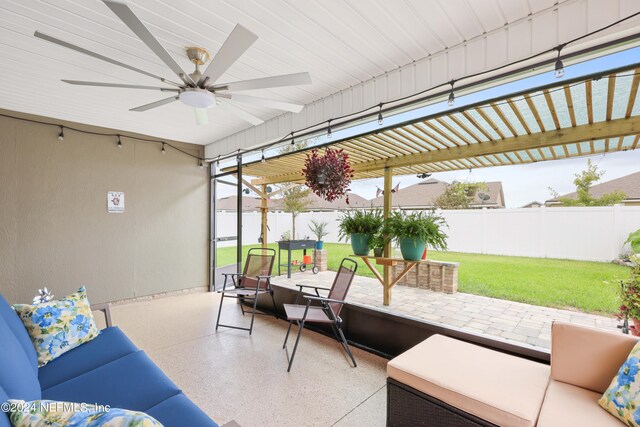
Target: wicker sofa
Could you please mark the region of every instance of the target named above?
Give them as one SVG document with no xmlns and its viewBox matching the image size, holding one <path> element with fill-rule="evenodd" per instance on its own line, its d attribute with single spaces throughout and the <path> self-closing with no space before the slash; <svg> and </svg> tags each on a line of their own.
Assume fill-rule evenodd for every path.
<svg viewBox="0 0 640 427">
<path fill-rule="evenodd" d="M 387 366 L 388 380 L 387 426 L 503 426 L 526 427 L 576 426 L 619 427 L 624 425 L 598 406 L 597 401 L 606 389 L 637 341 L 635 337 L 559 322 L 552 325 L 551 366 L 505 354 L 439 335 L 433 336 L 390 361 Z"/>
</svg>

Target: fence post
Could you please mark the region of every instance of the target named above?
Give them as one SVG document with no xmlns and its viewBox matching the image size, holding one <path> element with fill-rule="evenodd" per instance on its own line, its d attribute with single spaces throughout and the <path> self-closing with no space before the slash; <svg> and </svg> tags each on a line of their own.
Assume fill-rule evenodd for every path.
<svg viewBox="0 0 640 427">
<path fill-rule="evenodd" d="M 627 236 L 620 235 L 624 232 L 621 229 L 621 205 L 616 203 L 613 207 L 612 223 L 613 237 L 611 240 L 613 247 L 610 249 L 612 250 L 610 260 L 617 259 L 621 252 L 622 244 L 626 239 L 623 239 Z"/>
</svg>

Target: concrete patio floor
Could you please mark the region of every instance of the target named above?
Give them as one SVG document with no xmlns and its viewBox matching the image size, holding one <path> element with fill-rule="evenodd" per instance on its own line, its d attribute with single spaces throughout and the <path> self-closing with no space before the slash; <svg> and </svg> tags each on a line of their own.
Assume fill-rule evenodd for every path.
<svg viewBox="0 0 640 427">
<path fill-rule="evenodd" d="M 391 306 L 382 305 L 382 285 L 375 279 L 356 275 L 347 299 L 350 303 L 367 306 L 408 317 L 455 327 L 465 331 L 492 336 L 539 348 L 549 349 L 551 344 L 551 322 L 557 320 L 610 330 L 617 330 L 617 319 L 574 311 L 550 308 L 463 293 L 445 294 L 428 290 L 403 286 L 395 286 L 392 290 Z M 285 276 L 274 277 L 273 283 L 277 285 L 297 289 L 296 284 L 313 285 L 329 287 L 335 276 L 335 272 L 327 271 L 314 275 L 308 271 L 304 273 L 294 273 L 290 279 Z"/>
<path fill-rule="evenodd" d="M 270 316 L 256 316 L 252 337 L 245 331 L 224 328 L 214 331 L 220 298 L 220 294 L 198 292 L 111 305 L 113 325 L 119 326 L 138 347 L 145 351 L 179 388 L 214 420 L 221 425 L 233 420 L 243 427 L 262 426 L 384 426 L 386 418 L 386 359 L 352 347 L 358 366 L 351 367 L 337 341 L 308 330 L 304 330 L 291 372 L 287 373 L 287 360 L 282 345 L 288 323 Z M 222 320 L 227 323 L 249 326 L 250 315 L 242 316 L 239 305 L 229 299 L 223 306 Z M 103 318 L 96 312 L 98 322 L 103 324 Z"/>
</svg>

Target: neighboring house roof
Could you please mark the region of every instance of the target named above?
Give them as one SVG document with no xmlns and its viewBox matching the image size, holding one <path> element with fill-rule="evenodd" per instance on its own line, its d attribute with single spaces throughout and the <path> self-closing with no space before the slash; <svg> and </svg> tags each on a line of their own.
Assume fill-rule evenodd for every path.
<svg viewBox="0 0 640 427">
<path fill-rule="evenodd" d="M 331 203 L 312 193 L 307 197 L 310 201 L 309 205 L 307 209 L 312 211 L 325 210 L 331 211 L 336 210 L 341 210 L 351 208 L 357 208 L 370 207 L 370 201 L 354 193 L 348 193 L 349 201 L 348 205 L 345 198 L 337 199 Z M 237 211 L 237 196 L 229 196 L 217 200 L 216 206 L 217 210 L 232 211 Z M 243 196 L 243 211 L 260 211 L 261 201 L 260 197 Z M 268 209 L 271 211 L 283 210 L 282 198 L 274 198 L 268 200 Z"/>
<path fill-rule="evenodd" d="M 640 171 L 632 174 L 598 184 L 591 187 L 590 194 L 594 197 L 600 197 L 606 194 L 617 191 L 621 191 L 625 193 L 626 197 L 623 202 L 637 201 L 640 200 Z M 575 191 L 561 196 L 563 198 L 576 198 L 577 194 Z M 555 204 L 559 203 L 557 197 L 553 199 L 547 200 L 546 204 Z"/>
<path fill-rule="evenodd" d="M 392 197 L 392 207 L 397 208 L 431 208 L 435 207 L 435 202 L 438 197 L 443 194 L 449 185 L 449 183 L 432 178 L 418 183 L 398 190 Z M 505 207 L 503 190 L 501 182 L 486 182 L 487 190 L 476 193 L 470 207 L 484 207 L 503 208 Z M 380 196 L 370 201 L 374 207 L 383 207 L 384 196 Z M 489 195 L 489 199 L 484 201 L 479 198 L 480 192 Z"/>
<path fill-rule="evenodd" d="M 544 204 L 538 201 L 532 201 L 520 207 L 522 208 L 526 208 L 539 207 L 543 205 Z"/>
</svg>

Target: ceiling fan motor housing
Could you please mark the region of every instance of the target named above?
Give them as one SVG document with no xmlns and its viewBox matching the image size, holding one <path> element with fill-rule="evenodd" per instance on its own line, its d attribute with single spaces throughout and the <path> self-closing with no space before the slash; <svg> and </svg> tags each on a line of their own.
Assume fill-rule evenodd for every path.
<svg viewBox="0 0 640 427">
<path fill-rule="evenodd" d="M 211 92 L 205 89 L 197 88 L 187 88 L 179 94 L 179 98 L 182 103 L 188 106 L 195 108 L 210 108 L 216 104 L 216 99 L 215 95 Z"/>
</svg>

